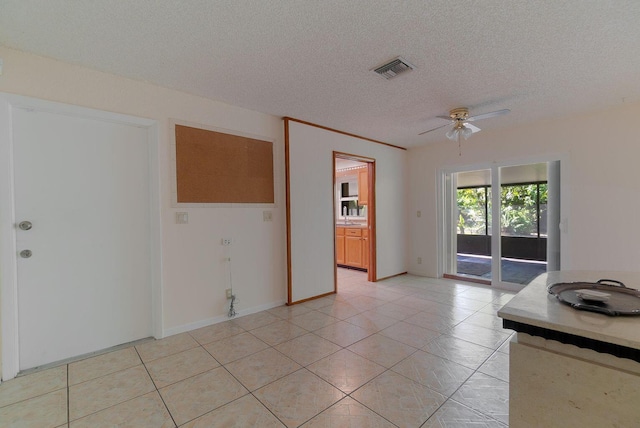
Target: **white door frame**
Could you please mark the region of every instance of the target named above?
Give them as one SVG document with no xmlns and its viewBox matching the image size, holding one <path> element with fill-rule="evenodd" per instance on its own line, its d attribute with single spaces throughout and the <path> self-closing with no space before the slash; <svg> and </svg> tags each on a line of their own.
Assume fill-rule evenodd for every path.
<svg viewBox="0 0 640 428">
<path fill-rule="evenodd" d="M 567 160 L 568 156 L 564 154 L 550 154 L 546 155 L 519 158 L 500 162 L 496 161 L 476 164 L 442 168 L 438 170 L 437 179 L 437 204 L 438 238 L 438 277 L 442 277 L 446 270 L 448 254 L 445 250 L 447 235 L 451 226 L 447 216 L 447 205 L 451 198 L 446 193 L 446 175 L 454 173 L 479 170 L 490 170 L 492 175 L 492 184 L 499 179 L 499 169 L 504 167 L 560 161 L 560 223 L 559 227 L 560 247 L 560 262 L 561 270 L 569 270 L 571 265 L 568 249 L 569 231 L 567 226 L 569 217 L 568 176 L 569 168 Z M 492 218 L 500 219 L 500 192 L 492 192 L 492 210 Z M 517 291 L 522 288 L 516 285 L 492 279 L 492 286 Z M 492 244 L 492 254 L 501 254 L 501 239 L 493 239 Z M 499 272 L 500 260 L 492 259 L 492 272 Z"/>
<path fill-rule="evenodd" d="M 16 108 L 27 109 L 112 122 L 146 128 L 149 152 L 149 168 L 151 263 L 152 334 L 157 338 L 163 337 L 162 323 L 161 242 L 159 162 L 158 153 L 159 142 L 157 120 L 136 117 L 4 93 L 0 93 L 0 171 L 4 171 L 0 176 L 0 311 L 2 354 L 2 380 L 7 380 L 16 376 L 19 370 L 18 303 L 16 228 L 13 172 L 12 111 Z"/>
</svg>

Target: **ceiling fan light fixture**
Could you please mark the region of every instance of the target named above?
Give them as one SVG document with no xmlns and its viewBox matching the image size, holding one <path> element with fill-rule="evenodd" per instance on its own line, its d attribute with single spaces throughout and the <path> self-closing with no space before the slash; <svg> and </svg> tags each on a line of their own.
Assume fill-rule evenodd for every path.
<svg viewBox="0 0 640 428">
<path fill-rule="evenodd" d="M 471 128 L 464 126 L 464 123 L 460 128 L 460 132 L 465 140 L 469 138 L 473 132 Z"/>
<path fill-rule="evenodd" d="M 473 130 L 465 125 L 463 122 L 457 122 L 452 129 L 445 134 L 448 139 L 454 141 L 458 141 L 460 137 L 463 137 L 466 141 L 473 132 Z"/>
</svg>

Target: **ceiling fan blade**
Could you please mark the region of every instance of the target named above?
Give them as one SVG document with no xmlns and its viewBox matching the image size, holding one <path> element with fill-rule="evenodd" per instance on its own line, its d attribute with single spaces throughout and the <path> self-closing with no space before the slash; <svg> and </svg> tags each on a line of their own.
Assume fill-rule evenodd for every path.
<svg viewBox="0 0 640 428">
<path fill-rule="evenodd" d="M 436 118 L 447 120 L 451 121 L 453 119 L 449 116 L 436 116 Z"/>
<path fill-rule="evenodd" d="M 468 123 L 465 122 L 464 125 L 472 130 L 472 133 L 475 133 L 480 131 L 481 129 L 478 127 L 472 124 Z"/>
<path fill-rule="evenodd" d="M 475 121 L 493 117 L 502 115 L 506 114 L 510 112 L 510 109 L 502 109 L 504 110 L 500 110 L 492 112 L 482 114 L 473 116 L 466 119 L 466 121 Z"/>
<path fill-rule="evenodd" d="M 421 135 L 440 129 L 450 125 L 451 124 L 451 120 L 450 123 L 445 124 L 429 130 L 423 132 L 417 135 Z"/>
</svg>

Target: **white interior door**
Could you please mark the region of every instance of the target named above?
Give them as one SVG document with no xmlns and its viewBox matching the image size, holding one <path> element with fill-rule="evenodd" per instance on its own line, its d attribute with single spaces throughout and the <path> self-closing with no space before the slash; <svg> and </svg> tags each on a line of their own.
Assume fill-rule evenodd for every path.
<svg viewBox="0 0 640 428">
<path fill-rule="evenodd" d="M 152 332 L 151 297 L 149 153 L 147 128 L 104 120 L 35 110 L 15 108 L 12 119 L 13 136 L 15 219 L 17 224 L 24 221 L 32 222 L 31 230 L 16 229 L 19 366 L 22 370 L 150 336 Z M 32 252 L 30 257 L 22 257 L 24 249 Z"/>
</svg>

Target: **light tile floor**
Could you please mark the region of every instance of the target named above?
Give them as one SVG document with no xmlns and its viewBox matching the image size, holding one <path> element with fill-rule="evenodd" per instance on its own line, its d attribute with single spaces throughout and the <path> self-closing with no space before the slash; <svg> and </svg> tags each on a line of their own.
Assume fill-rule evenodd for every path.
<svg viewBox="0 0 640 428">
<path fill-rule="evenodd" d="M 0 385 L 0 427 L 12 427 L 264 427 L 505 427 L 508 422 L 508 341 L 513 332 L 503 329 L 495 313 L 514 294 L 473 284 L 403 275 L 374 284 L 366 282 L 366 273 L 339 268 L 339 294 L 289 307 L 283 306 L 200 329 L 22 376 Z"/>
</svg>

